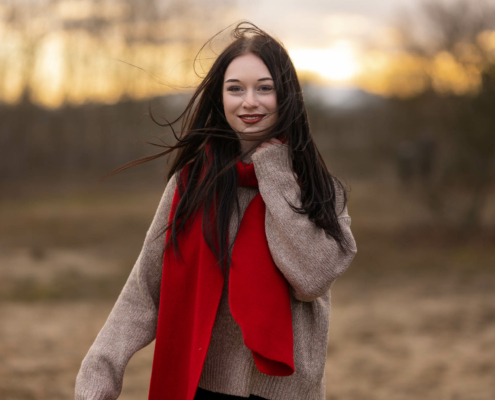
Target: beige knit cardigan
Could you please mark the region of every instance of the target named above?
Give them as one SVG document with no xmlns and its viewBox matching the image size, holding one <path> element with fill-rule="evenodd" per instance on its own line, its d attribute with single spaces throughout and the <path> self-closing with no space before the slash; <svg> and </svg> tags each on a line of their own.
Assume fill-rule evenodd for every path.
<svg viewBox="0 0 495 400">
<path fill-rule="evenodd" d="M 253 394 L 271 400 L 325 400 L 325 365 L 331 304 L 330 289 L 332 284 L 349 266 L 357 251 L 354 239 L 350 229 L 351 219 L 343 206 L 343 193 L 337 195 L 338 220 L 353 249 L 346 255 L 340 250 L 335 240 L 303 215 L 294 212 L 283 198 L 300 207 L 300 190 L 291 168 L 287 144 L 275 144 L 258 150 L 243 161 L 253 162 L 260 188 L 238 187 L 238 196 L 242 216 L 249 203 L 259 190 L 266 204 L 265 229 L 270 251 L 275 263 L 290 284 L 291 304 L 293 326 L 295 374 L 287 377 L 276 377 L 263 374 L 257 370 L 250 351 L 244 344 L 241 330 L 230 313 L 228 298 L 228 270 L 199 386 L 204 389 L 244 397 Z M 145 239 L 142 250 L 107 320 L 84 359 L 76 379 L 75 400 L 116 400 L 121 392 L 125 367 L 132 355 L 153 341 L 156 335 L 163 258 L 164 236 L 153 240 L 168 221 L 176 180 L 174 175 L 167 185 Z M 234 240 L 239 221 L 235 212 L 229 225 L 230 243 Z"/>
</svg>

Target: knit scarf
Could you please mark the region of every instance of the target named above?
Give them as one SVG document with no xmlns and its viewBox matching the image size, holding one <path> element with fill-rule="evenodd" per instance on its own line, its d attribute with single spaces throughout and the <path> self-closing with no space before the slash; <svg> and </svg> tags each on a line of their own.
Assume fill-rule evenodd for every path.
<svg viewBox="0 0 495 400">
<path fill-rule="evenodd" d="M 181 232 L 177 238 L 183 259 L 175 258 L 171 245 L 164 253 L 156 339 L 149 394 L 149 400 L 193 400 L 196 392 L 209 345 L 217 311 L 221 298 L 224 278 L 216 259 L 203 237 L 202 228 L 203 211 L 198 211 L 186 230 Z M 229 282 L 229 303 L 232 316 L 241 328 L 245 345 L 250 349 L 256 366 L 264 374 L 276 376 L 288 376 L 294 373 L 292 319 L 288 283 L 274 263 L 270 253 L 265 232 L 265 204 L 259 192 L 249 204 L 242 218 L 232 252 Z M 236 164 L 239 186 L 259 187 L 253 165 L 240 161 Z M 169 217 L 171 222 L 180 199 L 176 188 Z M 166 236 L 166 242 L 172 233 L 168 228 Z M 187 173 L 187 165 L 182 172 Z"/>
</svg>

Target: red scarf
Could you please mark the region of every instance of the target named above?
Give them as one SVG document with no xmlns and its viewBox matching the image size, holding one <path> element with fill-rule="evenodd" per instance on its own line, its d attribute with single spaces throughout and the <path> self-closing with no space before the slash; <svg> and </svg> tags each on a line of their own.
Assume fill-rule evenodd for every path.
<svg viewBox="0 0 495 400">
<path fill-rule="evenodd" d="M 213 253 L 204 240 L 202 230 L 203 211 L 199 211 L 186 233 L 180 232 L 178 240 L 184 262 L 175 258 L 171 245 L 164 254 L 164 259 L 156 340 L 149 395 L 149 400 L 193 400 L 198 386 L 223 288 L 224 279 Z M 229 283 L 229 302 L 232 315 L 241 328 L 245 344 L 251 351 L 258 370 L 265 374 L 277 376 L 288 376 L 294 373 L 292 319 L 288 283 L 273 262 L 265 234 L 265 204 L 259 192 L 249 204 L 242 219 L 233 249 Z M 259 187 L 253 164 L 246 164 L 240 161 L 236 164 L 239 186 Z M 169 218 L 171 222 L 179 200 L 178 189 L 176 189 Z M 172 233 L 170 228 L 165 236 L 167 241 Z M 187 166 L 183 169 L 187 178 Z"/>
</svg>

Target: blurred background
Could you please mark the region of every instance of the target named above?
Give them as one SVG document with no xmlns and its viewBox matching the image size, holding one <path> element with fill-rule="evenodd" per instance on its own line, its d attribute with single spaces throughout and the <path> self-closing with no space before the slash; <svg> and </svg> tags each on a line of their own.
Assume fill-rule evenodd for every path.
<svg viewBox="0 0 495 400">
<path fill-rule="evenodd" d="M 315 138 L 330 171 L 348 186 L 350 217 L 359 252 L 348 270 L 333 287 L 327 369 L 327 400 L 493 400 L 495 394 L 495 0 L 479 0 L 345 0 L 249 0 L 2 0 L 0 7 L 0 351 L 0 398 L 7 400 L 73 399 L 74 382 L 81 362 L 104 323 L 137 258 L 166 183 L 167 160 L 162 158 L 126 171 L 100 183 L 100 178 L 127 162 L 160 151 L 145 141 L 174 143 L 172 134 L 149 119 L 149 108 L 159 122 L 176 119 L 214 57 L 229 40 L 230 25 L 246 18 L 283 42 L 298 69 Z M 126 371 L 121 399 L 147 399 L 153 344 L 134 355 Z M 204 43 L 225 27 L 225 31 L 194 59 Z"/>
</svg>

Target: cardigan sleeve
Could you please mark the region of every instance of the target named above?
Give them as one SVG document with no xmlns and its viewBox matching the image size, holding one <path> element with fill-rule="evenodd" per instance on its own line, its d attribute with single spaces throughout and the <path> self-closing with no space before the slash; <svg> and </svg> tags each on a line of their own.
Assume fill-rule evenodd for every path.
<svg viewBox="0 0 495 400">
<path fill-rule="evenodd" d="M 160 293 L 165 235 L 160 233 L 167 224 L 176 185 L 175 174 L 169 181 L 163 194 L 153 220 L 144 240 L 144 244 L 137 260 L 106 322 L 82 362 L 75 384 L 75 400 L 113 400 L 118 398 L 122 389 L 124 371 L 132 355 L 153 341 L 156 337 L 156 333 Z"/>
<path fill-rule="evenodd" d="M 293 211 L 285 199 L 297 207 L 301 207 L 301 195 L 299 186 L 291 166 L 289 154 L 289 147 L 285 144 L 274 144 L 256 151 L 252 156 L 260 192 L 266 205 L 265 224 L 265 230 L 270 251 L 274 261 L 293 289 L 293 295 L 297 300 L 309 302 L 327 293 L 333 281 L 346 270 L 357 252 L 356 244 L 350 228 L 351 219 L 347 211 L 347 205 L 342 210 L 343 200 L 343 193 L 337 193 L 336 200 L 338 220 L 344 234 L 351 246 L 350 251 L 346 254 L 342 252 L 334 238 L 329 235 L 308 218 L 307 214 L 299 214 Z"/>
</svg>

